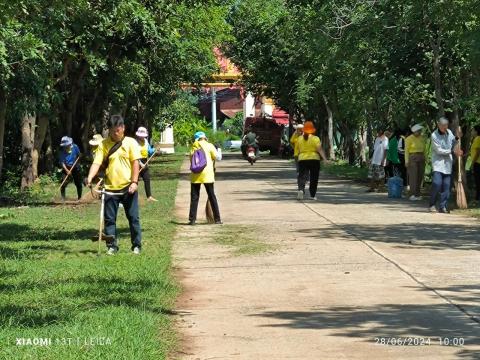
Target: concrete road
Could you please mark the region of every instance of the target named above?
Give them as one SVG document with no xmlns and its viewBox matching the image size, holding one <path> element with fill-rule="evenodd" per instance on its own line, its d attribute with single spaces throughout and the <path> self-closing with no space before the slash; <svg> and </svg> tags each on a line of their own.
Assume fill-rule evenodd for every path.
<svg viewBox="0 0 480 360">
<path fill-rule="evenodd" d="M 480 232 L 478 220 L 452 215 L 426 213 L 426 204 L 387 199 L 385 194 L 365 194 L 365 188 L 349 181 L 321 176 L 317 202 L 295 200 L 296 190 L 295 171 L 291 163 L 273 158 L 263 159 L 253 166 L 238 157 L 230 156 L 219 164 L 216 187 L 225 227 L 241 225 L 254 228 L 260 240 L 276 246 L 276 250 L 256 255 L 234 256 L 228 247 L 213 242 L 210 235 L 219 231 L 216 225 L 181 226 L 174 247 L 174 261 L 184 292 L 178 303 L 177 325 L 182 338 L 181 350 L 173 357 L 187 359 L 480 359 L 480 280 L 479 275 L 480 253 Z M 189 183 L 186 175 L 179 185 L 177 200 L 177 214 L 180 222 L 187 222 L 189 201 Z"/>
</svg>

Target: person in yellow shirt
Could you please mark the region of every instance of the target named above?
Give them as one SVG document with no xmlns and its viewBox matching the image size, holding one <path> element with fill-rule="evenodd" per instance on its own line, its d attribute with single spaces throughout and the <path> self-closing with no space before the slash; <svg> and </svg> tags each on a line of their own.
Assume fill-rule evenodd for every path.
<svg viewBox="0 0 480 360">
<path fill-rule="evenodd" d="M 328 162 L 319 137 L 315 136 L 316 130 L 312 121 L 306 121 L 303 130 L 303 135 L 297 139 L 295 151 L 298 154 L 299 172 L 297 179 L 298 185 L 298 189 L 297 200 L 303 200 L 305 193 L 305 185 L 307 180 L 308 172 L 310 175 L 310 187 L 309 185 L 310 200 L 317 200 L 316 195 L 318 184 L 320 168 L 320 157 L 326 162 Z"/>
<path fill-rule="evenodd" d="M 196 173 L 194 172 L 191 173 L 191 197 L 189 217 L 189 225 L 195 225 L 197 216 L 198 205 L 200 194 L 201 184 L 204 185 L 212 208 L 215 224 L 222 224 L 218 203 L 214 189 L 215 176 L 214 163 L 217 157 L 217 151 L 214 145 L 208 142 L 204 132 L 199 131 L 195 133 L 194 138 L 195 141 L 192 146 L 190 152 L 190 157 L 192 157 L 196 151 L 202 149 L 206 157 L 206 165 L 201 172 Z"/>
<path fill-rule="evenodd" d="M 124 136 L 125 126 L 123 117 L 119 115 L 113 115 L 109 120 L 109 136 L 102 141 L 96 154 L 87 179 L 87 185 L 91 188 L 93 179 L 101 168 L 105 168 L 105 190 L 111 193 L 117 193 L 120 195 L 105 195 L 104 221 L 105 233 L 109 238 L 107 241 L 107 254 L 114 255 L 118 250 L 118 244 L 116 222 L 119 204 L 122 203 L 129 223 L 132 247 L 131 248 L 134 254 L 140 254 L 141 248 L 141 230 L 138 205 L 138 192 L 139 160 L 141 157 L 140 148 L 134 138 Z"/>
<path fill-rule="evenodd" d="M 294 133 L 292 135 L 290 139 L 290 144 L 294 150 L 294 155 L 295 163 L 297 174 L 297 176 L 299 171 L 298 162 L 298 155 L 296 145 L 297 139 L 303 135 L 304 124 L 297 124 L 295 128 L 296 129 Z"/>
<path fill-rule="evenodd" d="M 474 139 L 471 148 L 471 156 L 476 190 L 476 195 L 475 199 L 480 202 L 480 124 L 475 126 L 474 127 Z"/>
<path fill-rule="evenodd" d="M 158 201 L 152 196 L 151 185 L 151 181 L 149 167 L 147 163 L 149 157 L 156 153 L 155 148 L 150 145 L 148 141 L 148 130 L 144 127 L 139 127 L 136 133 L 136 139 L 140 147 L 141 154 L 141 158 L 139 162 L 141 170 L 140 171 L 140 175 L 143 180 L 146 194 L 147 198 L 147 201 Z"/>
<path fill-rule="evenodd" d="M 417 124 L 411 127 L 412 134 L 405 139 L 405 166 L 407 167 L 410 190 L 410 201 L 416 201 L 421 200 L 421 188 L 424 177 L 425 169 L 425 140 L 422 135 L 423 126 Z"/>
</svg>

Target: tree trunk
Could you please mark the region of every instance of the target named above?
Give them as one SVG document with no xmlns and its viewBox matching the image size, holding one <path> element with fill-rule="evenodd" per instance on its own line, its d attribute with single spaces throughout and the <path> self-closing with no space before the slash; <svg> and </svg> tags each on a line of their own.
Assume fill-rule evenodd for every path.
<svg viewBox="0 0 480 360">
<path fill-rule="evenodd" d="M 97 87 L 94 91 L 93 97 L 87 103 L 85 107 L 85 120 L 83 125 L 82 134 L 82 141 L 84 153 L 88 153 L 87 149 L 89 148 L 89 144 L 88 144 L 90 137 L 90 133 L 92 126 L 92 121 L 91 121 L 93 109 L 97 99 L 99 92 L 98 88 Z"/>
<path fill-rule="evenodd" d="M 333 113 L 327 98 L 324 94 L 323 98 L 327 112 L 328 120 L 328 153 L 329 157 L 331 160 L 335 160 L 334 139 L 334 134 L 333 117 Z"/>
<path fill-rule="evenodd" d="M 0 181 L 1 183 L 2 176 L 3 164 L 4 142 L 5 129 L 6 117 L 6 109 L 7 103 L 6 94 L 4 90 L 0 86 Z"/>
<path fill-rule="evenodd" d="M 84 61 L 80 64 L 77 74 L 72 80 L 71 90 L 70 95 L 67 100 L 66 109 L 64 129 L 67 136 L 72 136 L 73 122 L 74 114 L 76 113 L 78 101 L 81 90 L 81 83 L 83 79 L 87 73 L 89 66 L 88 62 Z"/>
<path fill-rule="evenodd" d="M 441 61 L 440 44 L 440 38 L 438 35 L 436 39 L 431 39 L 431 44 L 433 52 L 433 63 L 434 77 L 435 95 L 438 108 L 438 118 L 445 116 L 444 103 L 443 94 L 443 90 L 441 76 L 441 66 L 440 59 Z"/>
<path fill-rule="evenodd" d="M 361 162 L 361 166 L 364 166 L 367 162 L 367 156 L 366 152 L 367 146 L 367 132 L 365 127 L 363 126 L 361 127 L 360 136 L 360 144 Z"/>
<path fill-rule="evenodd" d="M 32 185 L 35 181 L 32 155 L 33 151 L 35 136 L 36 120 L 34 115 L 25 114 L 22 119 L 21 123 L 22 141 L 22 162 L 21 160 L 22 169 L 21 190 L 24 190 Z"/>
<path fill-rule="evenodd" d="M 34 179 L 37 179 L 39 174 L 38 167 L 39 161 L 39 157 L 46 135 L 49 122 L 49 117 L 43 114 L 37 118 L 37 127 L 35 131 L 34 138 L 34 142 L 32 152 L 32 170 Z"/>
</svg>

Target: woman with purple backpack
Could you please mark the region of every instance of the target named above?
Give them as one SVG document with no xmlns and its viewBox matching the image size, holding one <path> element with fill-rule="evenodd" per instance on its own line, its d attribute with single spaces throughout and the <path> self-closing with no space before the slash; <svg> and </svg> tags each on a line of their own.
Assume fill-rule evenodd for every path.
<svg viewBox="0 0 480 360">
<path fill-rule="evenodd" d="M 201 184 L 204 184 L 213 212 L 215 224 L 222 224 L 218 203 L 214 190 L 215 175 L 214 168 L 214 162 L 217 157 L 217 152 L 215 146 L 208 142 L 204 132 L 196 132 L 194 136 L 195 141 L 192 146 L 190 151 L 191 165 L 191 199 L 189 217 L 189 225 L 195 225 L 196 221 L 198 205 L 200 194 Z"/>
</svg>

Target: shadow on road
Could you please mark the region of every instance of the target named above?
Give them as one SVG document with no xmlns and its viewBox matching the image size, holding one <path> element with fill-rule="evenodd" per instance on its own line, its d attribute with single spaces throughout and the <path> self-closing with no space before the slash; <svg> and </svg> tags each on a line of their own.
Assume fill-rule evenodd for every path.
<svg viewBox="0 0 480 360">
<path fill-rule="evenodd" d="M 295 329 L 330 329 L 333 336 L 361 338 L 363 341 L 375 344 L 378 338 L 405 338 L 414 337 L 431 339 L 431 345 L 439 345 L 439 338 L 463 339 L 465 345 L 480 345 L 480 329 L 477 323 L 472 322 L 471 326 L 465 325 L 465 315 L 450 305 L 415 305 L 383 304 L 374 306 L 360 308 L 356 307 L 333 307 L 322 309 L 313 309 L 309 311 L 268 311 L 250 315 L 279 321 L 262 327 L 285 327 Z M 478 359 L 478 353 L 458 346 L 458 355 L 466 359 Z"/>
<path fill-rule="evenodd" d="M 360 239 L 375 242 L 392 243 L 396 243 L 397 247 L 406 248 L 427 248 L 435 250 L 442 250 L 449 248 L 460 250 L 480 250 L 480 228 L 465 225 L 443 224 L 428 224 L 408 223 L 403 223 L 385 226 L 372 224 L 343 224 L 339 227 L 332 227 L 318 229 L 312 228 L 299 230 L 300 233 L 307 234 L 315 238 L 326 238 L 337 235 L 339 228 Z"/>
</svg>

